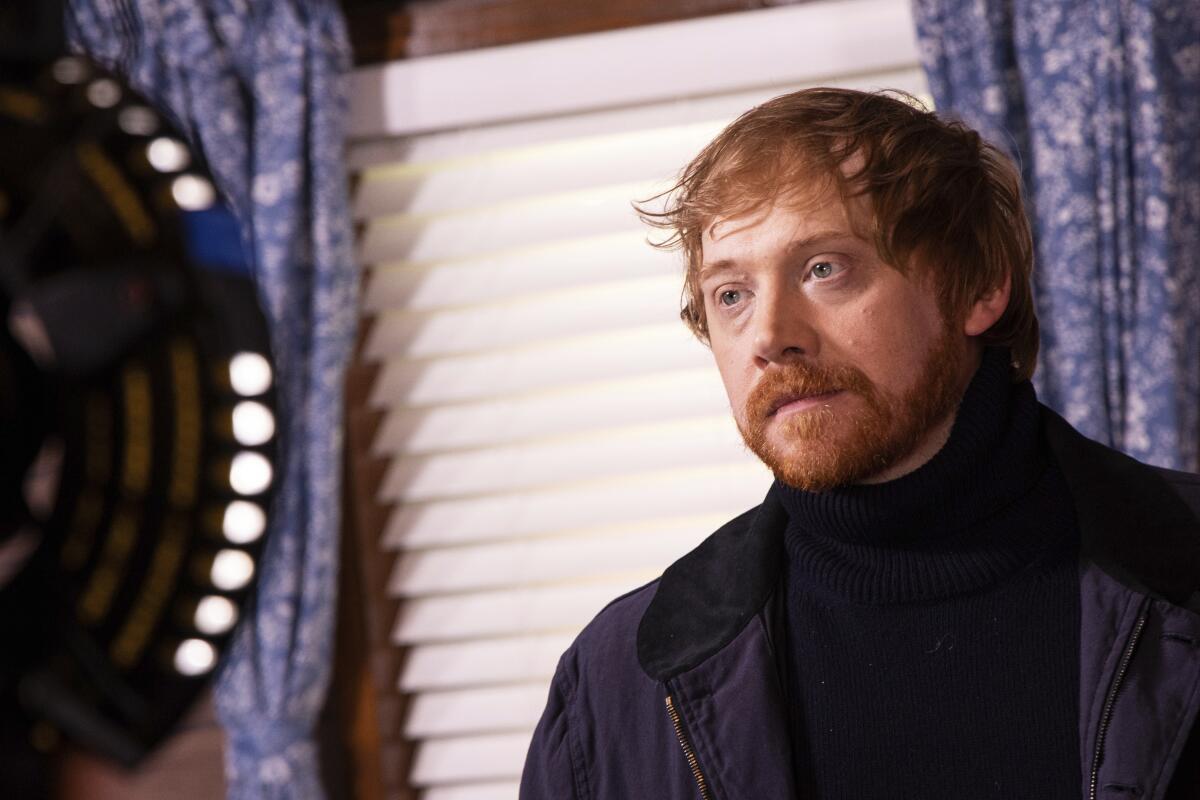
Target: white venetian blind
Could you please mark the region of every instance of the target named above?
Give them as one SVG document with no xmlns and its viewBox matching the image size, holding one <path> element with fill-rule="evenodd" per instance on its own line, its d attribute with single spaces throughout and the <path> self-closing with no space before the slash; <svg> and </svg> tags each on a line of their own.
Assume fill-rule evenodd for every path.
<svg viewBox="0 0 1200 800">
<path fill-rule="evenodd" d="M 577 71 L 597 38 L 606 43 L 595 69 L 613 68 L 612 49 L 627 46 L 667 61 L 695 48 L 701 33 L 733 51 L 787 23 L 795 28 L 776 68 L 710 82 L 706 95 L 682 78 L 648 99 L 644 83 L 629 83 L 628 98 L 597 90 L 605 108 L 588 108 L 577 96 L 556 99 L 542 96 L 482 119 L 463 119 L 457 105 L 441 117 L 413 100 L 410 125 L 388 121 L 404 87 L 422 97 L 457 66 L 450 56 L 403 64 L 403 73 L 376 71 L 357 75 L 354 124 L 364 139 L 352 147 L 364 282 L 363 314 L 372 321 L 360 358 L 379 367 L 366 403 L 384 414 L 369 447 L 386 465 L 376 501 L 390 510 L 378 535 L 379 556 L 392 564 L 386 590 L 400 602 L 390 641 L 406 652 L 395 689 L 411 696 L 400 734 L 415 744 L 409 779 L 425 800 L 514 800 L 524 755 L 558 657 L 580 629 L 611 599 L 647 581 L 730 517 L 759 502 L 771 478 L 740 443 L 711 355 L 679 323 L 680 257 L 652 249 L 630 203 L 669 188 L 673 175 L 736 114 L 783 91 L 817 83 L 923 92 L 905 4 L 891 0 L 842 0 L 592 36 L 470 54 L 478 83 L 520 93 L 522 47 L 540 73 Z M 897 39 L 883 56 L 875 40 Z"/>
</svg>

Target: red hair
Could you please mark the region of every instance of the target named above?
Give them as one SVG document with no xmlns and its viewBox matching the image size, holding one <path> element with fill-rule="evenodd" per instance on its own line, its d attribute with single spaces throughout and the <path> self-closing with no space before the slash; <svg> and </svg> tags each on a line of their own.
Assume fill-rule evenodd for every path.
<svg viewBox="0 0 1200 800">
<path fill-rule="evenodd" d="M 942 120 L 906 93 L 866 93 L 847 89 L 817 88 L 781 95 L 745 113 L 727 127 L 688 164 L 672 188 L 650 200 L 667 198 L 663 212 L 636 206 L 643 221 L 672 234 L 653 246 L 683 251 L 687 264 L 680 316 L 699 339 L 708 344 L 708 327 L 698 281 L 704 230 L 717 222 L 812 194 L 812 190 L 832 183 L 846 200 L 865 198 L 873 219 L 867 234 L 884 262 L 903 272 L 914 268 L 927 274 L 936 288 L 939 306 L 947 322 L 962 319 L 974 302 L 1011 278 L 1011 298 L 1001 318 L 978 338 L 982 343 L 1009 347 L 1014 364 L 1014 380 L 1027 380 L 1035 370 L 1038 348 L 1038 326 L 1030 284 L 1033 258 L 1031 231 L 1022 203 L 1020 174 L 1006 156 L 962 123 Z"/>
</svg>

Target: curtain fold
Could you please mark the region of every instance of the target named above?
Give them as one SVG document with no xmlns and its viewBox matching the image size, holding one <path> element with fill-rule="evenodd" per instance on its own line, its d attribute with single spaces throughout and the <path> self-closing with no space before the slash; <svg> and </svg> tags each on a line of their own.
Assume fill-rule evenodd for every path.
<svg viewBox="0 0 1200 800">
<path fill-rule="evenodd" d="M 357 274 L 352 258 L 352 234 L 342 153 L 347 100 L 341 78 L 351 65 L 344 23 L 335 0 L 68 0 L 65 22 L 70 45 L 119 73 L 168 114 L 203 155 L 223 197 L 240 222 L 271 333 L 277 374 L 284 461 L 276 476 L 278 490 L 254 613 L 239 629 L 230 658 L 218 679 L 216 698 L 219 716 L 227 731 L 226 769 L 230 798 L 323 798 L 312 732 L 329 683 L 336 602 L 343 372 L 351 351 L 356 318 Z"/>
<path fill-rule="evenodd" d="M 1042 329 L 1042 351 L 1036 381 L 1041 398 L 1089 436 L 1156 465 L 1197 471 L 1200 463 L 1200 4 L 1149 0 L 913 0 L 919 45 L 936 107 L 967 122 L 1019 160 L 1025 181 L 1036 244 L 1034 286 Z"/>
</svg>

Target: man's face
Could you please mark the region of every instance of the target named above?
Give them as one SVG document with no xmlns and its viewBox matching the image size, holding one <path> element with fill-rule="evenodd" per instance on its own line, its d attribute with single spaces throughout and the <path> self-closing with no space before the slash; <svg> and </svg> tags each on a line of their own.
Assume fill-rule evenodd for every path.
<svg viewBox="0 0 1200 800">
<path fill-rule="evenodd" d="M 704 232 L 701 282 L 711 346 L 739 428 L 747 444 L 783 482 L 815 492 L 846 484 L 886 481 L 912 470 L 936 453 L 948 435 L 956 406 L 979 359 L 978 349 L 962 331 L 944 322 L 932 287 L 912 268 L 907 276 L 881 261 L 871 243 L 858 236 L 838 193 L 832 189 L 797 208 L 778 205 L 745 216 L 719 220 Z"/>
</svg>

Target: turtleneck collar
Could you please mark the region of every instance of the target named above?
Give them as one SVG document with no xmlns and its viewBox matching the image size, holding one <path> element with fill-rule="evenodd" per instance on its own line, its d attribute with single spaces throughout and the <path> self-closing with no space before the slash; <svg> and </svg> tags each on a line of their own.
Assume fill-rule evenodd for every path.
<svg viewBox="0 0 1200 800">
<path fill-rule="evenodd" d="M 870 602 L 891 602 L 936 597 L 976 589 L 1030 558 L 1032 551 L 1046 545 L 1040 518 L 1033 520 L 1009 518 L 1016 500 L 1032 496 L 1051 503 L 1047 481 L 1049 458 L 1040 441 L 1040 410 L 1031 383 L 1012 384 L 1007 349 L 987 348 L 960 404 L 947 442 L 933 458 L 912 472 L 886 483 L 842 487 L 816 494 L 777 482 L 780 498 L 789 518 L 786 541 L 791 569 L 842 598 Z M 1058 505 L 1054 505 L 1053 521 L 1059 522 Z"/>
</svg>

